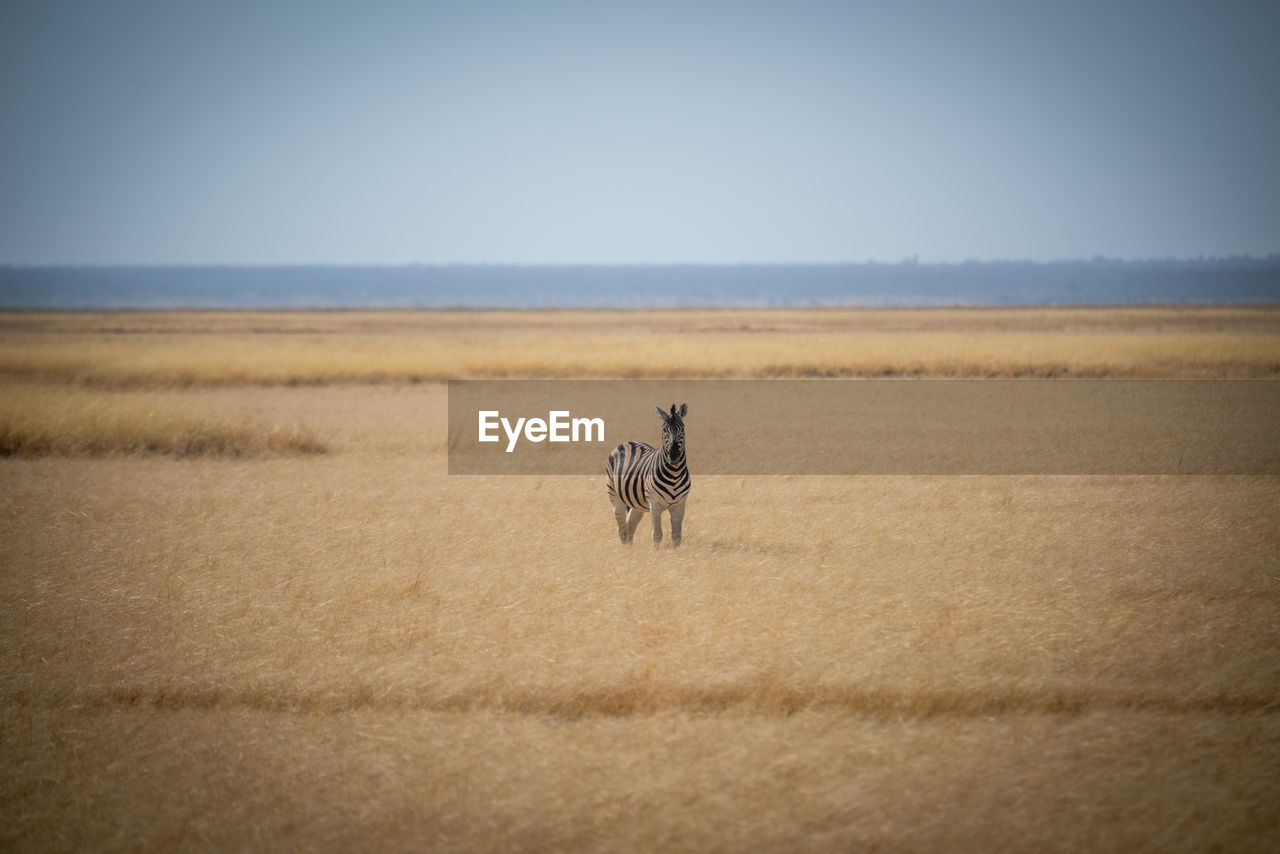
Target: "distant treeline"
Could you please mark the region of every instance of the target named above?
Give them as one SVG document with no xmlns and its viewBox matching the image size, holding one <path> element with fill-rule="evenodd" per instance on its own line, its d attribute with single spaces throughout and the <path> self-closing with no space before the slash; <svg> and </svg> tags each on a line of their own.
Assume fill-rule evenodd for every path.
<svg viewBox="0 0 1280 854">
<path fill-rule="evenodd" d="M 394 266 L 0 266 L 0 308 L 91 308 L 558 307 L 767 306 L 1030 305 L 1180 303 L 1280 303 L 1280 255 L 1263 258 L 1139 261 L 1098 260 L 1047 263 L 1003 262 L 795 265 L 516 266 L 512 265 Z"/>
</svg>

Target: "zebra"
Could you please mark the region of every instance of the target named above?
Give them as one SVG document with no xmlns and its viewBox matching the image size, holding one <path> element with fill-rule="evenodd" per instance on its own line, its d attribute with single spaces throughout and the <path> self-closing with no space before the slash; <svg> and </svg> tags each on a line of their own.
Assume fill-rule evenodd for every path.
<svg viewBox="0 0 1280 854">
<path fill-rule="evenodd" d="M 673 403 L 669 414 L 660 407 L 654 409 L 663 420 L 661 452 L 646 443 L 633 441 L 618 445 L 610 454 L 606 466 L 607 490 L 613 507 L 621 544 L 630 544 L 640 521 L 646 510 L 651 513 L 653 522 L 652 537 L 655 548 L 662 542 L 661 516 L 664 510 L 670 511 L 673 546 L 679 546 L 682 538 L 682 523 L 691 482 L 685 454 L 685 432 L 683 418 L 689 409 L 682 403 L 678 411 Z"/>
</svg>

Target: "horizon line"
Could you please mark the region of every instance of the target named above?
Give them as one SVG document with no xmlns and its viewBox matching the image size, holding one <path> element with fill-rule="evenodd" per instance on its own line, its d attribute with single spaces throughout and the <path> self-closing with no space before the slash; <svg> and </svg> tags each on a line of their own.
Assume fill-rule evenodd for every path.
<svg viewBox="0 0 1280 854">
<path fill-rule="evenodd" d="M 1280 263 L 1280 252 L 1269 252 L 1264 255 L 1251 253 L 1223 255 L 1125 257 L 1101 255 L 1040 260 L 1021 258 L 972 258 L 961 260 L 920 260 L 918 256 L 910 256 L 894 261 L 873 259 L 834 261 L 635 261 L 600 262 L 562 261 L 534 262 L 519 261 L 383 262 L 322 262 L 318 261 L 256 262 L 225 261 L 221 262 L 22 262 L 0 261 L 0 269 L 282 269 L 290 268 L 373 269 L 445 268 L 582 269 L 625 268 L 807 268 L 862 267 L 948 267 L 1013 265 L 1032 266 L 1091 265 L 1194 264 L 1236 262 Z"/>
</svg>

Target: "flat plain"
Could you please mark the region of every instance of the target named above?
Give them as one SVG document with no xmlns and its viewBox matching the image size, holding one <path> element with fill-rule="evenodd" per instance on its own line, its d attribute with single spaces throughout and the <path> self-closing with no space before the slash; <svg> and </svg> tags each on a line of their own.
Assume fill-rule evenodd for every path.
<svg viewBox="0 0 1280 854">
<path fill-rule="evenodd" d="M 448 476 L 447 378 L 953 377 L 1280 378 L 1280 307 L 616 312 L 0 313 L 0 846 L 16 850 L 151 849 L 496 850 L 1274 850 L 1280 842 L 1280 476 L 697 476 L 697 412 L 688 421 L 694 483 L 682 549 L 619 546 L 601 476 Z"/>
</svg>

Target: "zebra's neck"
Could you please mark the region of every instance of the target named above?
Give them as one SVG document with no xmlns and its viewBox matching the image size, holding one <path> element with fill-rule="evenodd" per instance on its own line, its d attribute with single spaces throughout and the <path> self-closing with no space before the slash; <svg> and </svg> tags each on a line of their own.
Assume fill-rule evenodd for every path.
<svg viewBox="0 0 1280 854">
<path fill-rule="evenodd" d="M 683 452 L 673 463 L 665 451 L 659 451 L 659 468 L 665 475 L 678 474 L 687 469 L 686 457 Z"/>
</svg>

